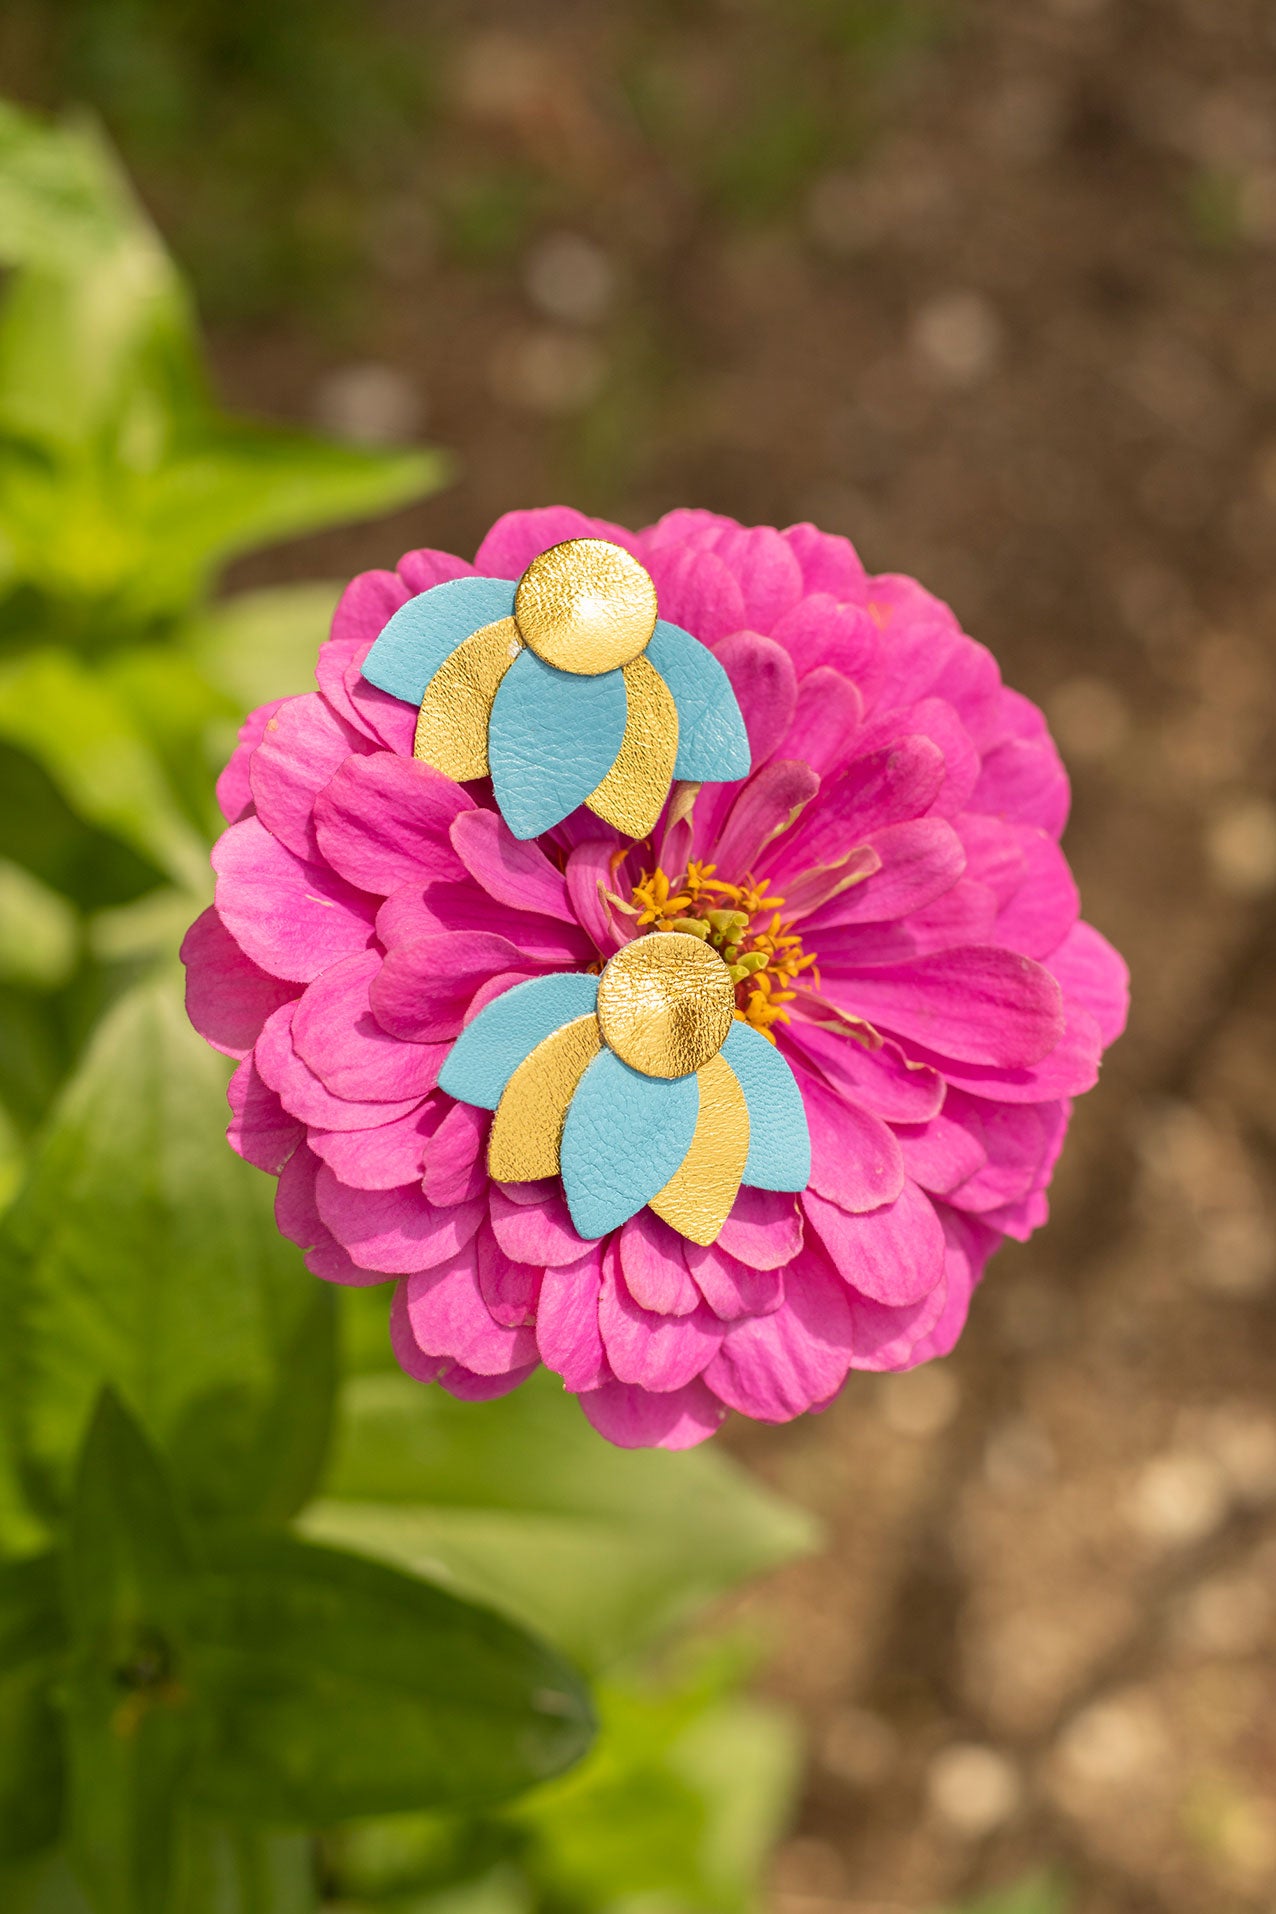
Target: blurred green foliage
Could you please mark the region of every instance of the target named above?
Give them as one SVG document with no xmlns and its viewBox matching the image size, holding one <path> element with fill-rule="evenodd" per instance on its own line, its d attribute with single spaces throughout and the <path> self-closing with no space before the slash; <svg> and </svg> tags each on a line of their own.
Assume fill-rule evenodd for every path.
<svg viewBox="0 0 1276 1914">
<path fill-rule="evenodd" d="M 173 958 L 180 932 L 206 901 L 214 776 L 244 705 L 304 688 L 336 591 L 323 583 L 208 601 L 218 564 L 254 544 L 424 495 L 442 476 L 436 454 L 359 452 L 222 418 L 207 395 L 185 288 L 97 132 L 83 124 L 54 129 L 0 107 L 0 256 L 12 267 L 0 313 L 0 1142 L 7 1155 L 0 1227 L 0 1901 L 7 1914 L 307 1914 L 323 1905 L 393 1911 L 661 1909 L 746 1914 L 794 1785 L 795 1750 L 787 1723 L 741 1694 L 744 1660 L 669 1648 L 714 1596 L 812 1544 L 811 1524 L 717 1455 L 620 1454 L 603 1443 L 549 1381 L 499 1403 L 465 1407 L 390 1372 L 384 1288 L 334 1297 L 273 1229 L 269 1184 L 225 1149 L 225 1068 L 185 1023 Z"/>
<path fill-rule="evenodd" d="M 950 1914 L 1067 1914 L 1074 1899 L 1055 1874 L 1035 1874 L 1010 1887 L 962 1903 L 960 1907 L 950 1910 Z"/>
</svg>

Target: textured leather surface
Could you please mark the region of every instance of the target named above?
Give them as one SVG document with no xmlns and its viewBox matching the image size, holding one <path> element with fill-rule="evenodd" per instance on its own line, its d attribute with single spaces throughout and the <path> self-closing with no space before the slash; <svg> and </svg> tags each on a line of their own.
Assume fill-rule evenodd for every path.
<svg viewBox="0 0 1276 1914">
<path fill-rule="evenodd" d="M 606 1049 L 588 1066 L 568 1110 L 560 1152 L 564 1190 L 575 1227 L 584 1239 L 598 1238 L 636 1214 L 672 1177 L 692 1144 L 698 1114 L 699 1088 L 695 1075 L 672 1079 L 649 1078 L 635 1071 Z"/>
<path fill-rule="evenodd" d="M 603 1046 L 596 1015 L 589 1014 L 573 1020 L 542 1040 L 512 1074 L 500 1099 L 488 1146 L 489 1174 L 499 1182 L 534 1181 L 559 1175 L 559 1150 L 566 1112 L 583 1073 Z"/>
<path fill-rule="evenodd" d="M 644 655 L 664 679 L 674 698 L 679 718 L 679 745 L 673 774 L 679 779 L 715 782 L 734 781 L 748 775 L 751 759 L 746 729 L 728 676 L 709 649 L 680 627 L 660 619 Z"/>
<path fill-rule="evenodd" d="M 742 1180 L 747 1185 L 780 1191 L 801 1191 L 809 1182 L 811 1163 L 809 1131 L 801 1094 L 792 1072 L 778 1050 L 759 1033 L 737 1020 L 720 1053 L 733 1070 L 744 1093 L 749 1112 L 750 1144 Z"/>
<path fill-rule="evenodd" d="M 528 839 L 552 827 L 581 805 L 607 773 L 621 748 L 627 716 L 627 701 L 623 674 L 620 669 L 590 678 L 558 671 L 525 649 L 506 674 L 493 703 L 488 739 L 490 768 L 498 807 L 516 838 Z"/>
<path fill-rule="evenodd" d="M 431 678 L 459 643 L 482 627 L 512 615 L 515 587 L 510 581 L 477 577 L 467 577 L 444 582 L 413 598 L 395 612 L 374 643 L 362 667 L 362 676 L 375 686 L 408 703 L 418 706 Z"/>
<path fill-rule="evenodd" d="M 607 775 L 586 800 L 589 808 L 625 835 L 640 839 L 654 828 L 669 792 L 677 749 L 678 719 L 673 697 L 658 672 L 642 657 L 622 667 L 627 699 L 627 722 L 620 750 Z"/>
<path fill-rule="evenodd" d="M 697 1072 L 700 1095 L 698 1117 L 692 1144 L 670 1181 L 650 1199 L 650 1208 L 682 1235 L 703 1247 L 715 1242 L 732 1208 L 740 1186 L 749 1146 L 750 1126 L 746 1101 L 736 1075 L 720 1054 L 709 1059 Z"/>
<path fill-rule="evenodd" d="M 570 1021 L 596 1010 L 597 978 L 582 974 L 564 973 L 533 979 L 516 985 L 488 1004 L 461 1034 L 449 1053 L 439 1077 L 439 1087 L 457 1100 L 494 1110 L 513 1072 L 542 1040 Z"/>
</svg>

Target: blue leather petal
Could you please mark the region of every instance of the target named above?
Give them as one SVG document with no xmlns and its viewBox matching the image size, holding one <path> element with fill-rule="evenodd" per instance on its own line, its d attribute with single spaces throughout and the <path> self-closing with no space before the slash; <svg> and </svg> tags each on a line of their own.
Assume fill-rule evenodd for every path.
<svg viewBox="0 0 1276 1914">
<path fill-rule="evenodd" d="M 806 1187 L 812 1170 L 809 1131 L 800 1090 L 791 1069 L 776 1047 L 757 1031 L 736 1020 L 720 1053 L 739 1080 L 749 1110 L 750 1144 L 742 1179 L 746 1185 L 780 1191 L 800 1191 Z"/>
<path fill-rule="evenodd" d="M 752 759 L 743 718 L 727 674 L 708 648 L 686 631 L 668 621 L 660 620 L 644 654 L 668 685 L 677 707 L 679 720 L 679 745 L 674 770 L 675 778 L 709 782 L 733 781 L 747 776 Z"/>
<path fill-rule="evenodd" d="M 538 1043 L 566 1023 L 595 1010 L 599 980 L 591 975 L 565 973 L 532 979 L 513 986 L 483 1008 L 456 1040 L 439 1075 L 439 1087 L 458 1100 L 494 1111 L 510 1077 Z"/>
<path fill-rule="evenodd" d="M 512 615 L 516 585 L 510 581 L 480 577 L 464 577 L 442 583 L 414 597 L 396 611 L 376 639 L 362 667 L 362 676 L 375 686 L 408 703 L 418 706 L 432 677 L 460 643 L 482 627 Z"/>
<path fill-rule="evenodd" d="M 699 1088 L 695 1074 L 673 1079 L 651 1078 L 630 1068 L 606 1048 L 587 1067 L 568 1109 L 559 1156 L 564 1189 L 575 1228 L 583 1238 L 599 1238 L 634 1215 L 666 1184 L 682 1162 L 692 1141 L 699 1110 Z"/>
<path fill-rule="evenodd" d="M 619 669 L 592 677 L 559 671 L 525 649 L 506 673 L 494 699 L 488 730 L 489 761 L 497 805 L 515 837 L 525 839 L 540 835 L 574 811 L 603 779 L 616 757 L 624 735 L 628 705 L 623 673 Z"/>
</svg>

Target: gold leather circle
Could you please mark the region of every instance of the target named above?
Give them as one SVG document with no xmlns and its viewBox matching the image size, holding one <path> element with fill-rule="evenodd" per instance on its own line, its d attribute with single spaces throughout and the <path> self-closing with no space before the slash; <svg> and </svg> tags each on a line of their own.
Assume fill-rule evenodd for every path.
<svg viewBox="0 0 1276 1914">
<path fill-rule="evenodd" d="M 580 538 L 563 542 L 536 556 L 525 572 L 516 591 L 514 615 L 523 642 L 547 664 L 576 675 L 597 675 L 628 664 L 641 655 L 653 633 L 657 616 L 656 589 L 647 571 L 623 548 L 602 539 Z"/>
<path fill-rule="evenodd" d="M 725 963 L 707 943 L 679 931 L 646 934 L 625 946 L 610 959 L 599 979 L 597 1018 L 605 1042 L 625 1063 L 651 1077 L 673 1078 L 692 1073 L 718 1053 L 730 1032 L 735 1010 L 735 990 Z"/>
</svg>

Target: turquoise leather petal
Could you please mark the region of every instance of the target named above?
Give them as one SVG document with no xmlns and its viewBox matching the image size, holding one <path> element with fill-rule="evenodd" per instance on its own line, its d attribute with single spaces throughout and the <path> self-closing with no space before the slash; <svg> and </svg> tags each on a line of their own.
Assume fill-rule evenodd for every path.
<svg viewBox="0 0 1276 1914">
<path fill-rule="evenodd" d="M 537 836 L 573 812 L 599 784 L 615 760 L 623 738 L 628 708 L 623 673 L 617 670 L 591 677 L 559 671 L 525 649 L 506 672 L 494 700 L 488 730 L 488 754 L 497 805 L 514 835 L 521 840 Z"/>
<path fill-rule="evenodd" d="M 591 975 L 565 973 L 532 979 L 513 986 L 483 1008 L 456 1040 L 439 1074 L 439 1087 L 458 1100 L 494 1111 L 510 1077 L 537 1044 L 566 1023 L 595 1010 L 599 980 Z"/>
<path fill-rule="evenodd" d="M 738 1079 L 749 1109 L 750 1144 L 742 1180 L 746 1185 L 780 1191 L 802 1191 L 809 1181 L 811 1166 L 810 1138 L 801 1092 L 790 1068 L 775 1046 L 757 1031 L 736 1020 L 720 1053 Z"/>
<path fill-rule="evenodd" d="M 516 585 L 511 581 L 479 577 L 463 577 L 437 585 L 409 600 L 394 613 L 374 643 L 361 669 L 367 681 L 409 704 L 419 705 L 430 680 L 459 643 L 482 627 L 512 615 Z"/>
<path fill-rule="evenodd" d="M 666 1184 L 682 1162 L 691 1143 L 699 1111 L 699 1088 L 695 1074 L 673 1079 L 651 1078 L 630 1068 L 606 1048 L 587 1067 L 568 1109 L 559 1156 L 564 1189 L 575 1228 L 583 1238 L 599 1238 L 637 1213 Z"/>
<path fill-rule="evenodd" d="M 707 647 L 680 627 L 660 619 L 645 654 L 667 684 L 677 706 L 679 721 L 679 744 L 674 770 L 675 778 L 705 782 L 725 782 L 744 778 L 750 770 L 750 749 L 743 719 L 728 675 Z"/>
</svg>

